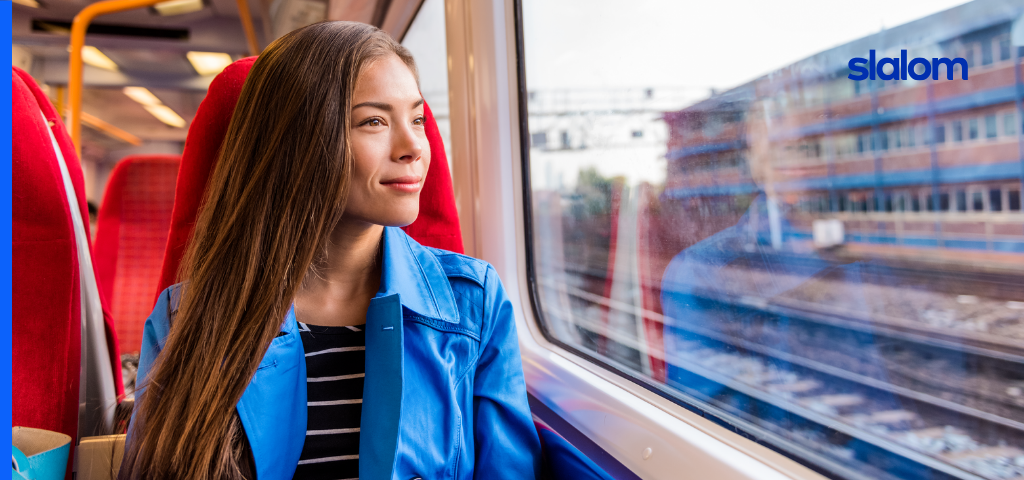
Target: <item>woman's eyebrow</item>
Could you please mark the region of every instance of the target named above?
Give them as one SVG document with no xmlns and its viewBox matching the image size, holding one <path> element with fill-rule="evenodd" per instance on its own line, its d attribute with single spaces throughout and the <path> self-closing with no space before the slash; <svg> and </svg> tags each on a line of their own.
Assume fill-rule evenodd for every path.
<svg viewBox="0 0 1024 480">
<path fill-rule="evenodd" d="M 391 104 L 380 102 L 374 102 L 364 102 L 356 105 L 352 107 L 352 111 L 353 110 L 363 107 L 371 107 L 379 109 L 390 112 L 393 110 L 393 106 Z M 420 98 L 412 104 L 412 108 L 416 108 L 423 104 L 425 99 Z"/>
<path fill-rule="evenodd" d="M 391 112 L 393 109 L 392 105 L 386 103 L 378 102 L 363 102 L 352 107 L 353 110 L 363 107 L 372 107 L 383 110 Z"/>
</svg>

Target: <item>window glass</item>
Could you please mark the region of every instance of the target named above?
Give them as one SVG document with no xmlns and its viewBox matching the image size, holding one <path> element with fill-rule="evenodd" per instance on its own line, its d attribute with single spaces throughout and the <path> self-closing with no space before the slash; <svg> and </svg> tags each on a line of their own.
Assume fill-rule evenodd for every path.
<svg viewBox="0 0 1024 480">
<path fill-rule="evenodd" d="M 1004 114 L 1004 131 L 1005 135 L 1010 136 L 1016 135 L 1015 122 L 1015 114 Z"/>
<path fill-rule="evenodd" d="M 421 92 L 436 120 L 445 148 L 446 156 L 451 169 L 452 162 L 450 114 L 448 90 L 448 69 L 444 4 L 444 0 L 424 0 L 416 16 L 402 40 L 402 45 L 410 51 L 415 59 L 419 75 Z"/>
<path fill-rule="evenodd" d="M 1002 211 L 1002 189 L 991 189 L 990 192 L 990 210 L 994 212 L 998 212 Z"/>
<path fill-rule="evenodd" d="M 1020 148 L 1015 137 L 995 142 L 964 142 L 995 131 L 993 112 L 1016 113 L 1014 61 L 1003 61 L 1002 39 L 1011 39 L 1024 5 L 1008 0 L 719 1 L 521 0 L 523 138 L 535 312 L 550 339 L 715 421 L 833 477 L 873 479 L 917 478 L 1024 479 L 1024 218 L 1020 214 Z M 939 58 L 971 56 L 970 80 L 850 80 L 849 59 L 869 56 L 869 49 L 881 57 Z"/>
</svg>

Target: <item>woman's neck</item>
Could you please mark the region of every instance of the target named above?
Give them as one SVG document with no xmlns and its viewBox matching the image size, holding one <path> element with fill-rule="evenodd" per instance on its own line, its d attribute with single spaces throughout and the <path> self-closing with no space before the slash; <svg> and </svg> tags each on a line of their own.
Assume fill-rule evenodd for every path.
<svg viewBox="0 0 1024 480">
<path fill-rule="evenodd" d="M 326 257 L 314 265 L 295 297 L 295 311 L 297 319 L 303 323 L 325 326 L 351 326 L 365 324 L 366 314 L 370 301 L 379 289 L 381 278 L 381 256 L 379 251 L 383 233 L 383 226 L 343 218 L 332 233 L 326 249 Z"/>
</svg>

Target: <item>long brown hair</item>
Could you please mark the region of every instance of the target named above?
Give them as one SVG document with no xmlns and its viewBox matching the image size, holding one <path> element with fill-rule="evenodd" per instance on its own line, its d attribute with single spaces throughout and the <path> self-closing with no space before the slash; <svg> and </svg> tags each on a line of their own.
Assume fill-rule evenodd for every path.
<svg viewBox="0 0 1024 480">
<path fill-rule="evenodd" d="M 378 28 L 354 22 L 320 22 L 292 32 L 272 43 L 255 62 L 242 90 L 178 277 L 185 282 L 167 342 L 144 382 L 145 391 L 138 400 L 132 432 L 120 474 L 121 478 L 217 480 L 240 478 L 242 429 L 234 410 L 279 329 L 300 284 L 345 209 L 353 157 L 348 143 L 352 95 L 358 74 L 373 60 L 394 53 L 416 73 L 410 53 Z"/>
</svg>

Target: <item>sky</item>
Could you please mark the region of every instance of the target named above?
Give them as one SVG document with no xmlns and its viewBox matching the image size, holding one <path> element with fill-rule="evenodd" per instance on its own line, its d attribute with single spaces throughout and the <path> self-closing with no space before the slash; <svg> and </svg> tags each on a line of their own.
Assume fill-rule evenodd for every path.
<svg viewBox="0 0 1024 480">
<path fill-rule="evenodd" d="M 528 89 L 648 87 L 664 86 L 727 89 L 826 49 L 965 3 L 961 0 L 691 0 L 522 0 Z M 1021 0 L 996 0 L 1017 4 Z"/>
</svg>

